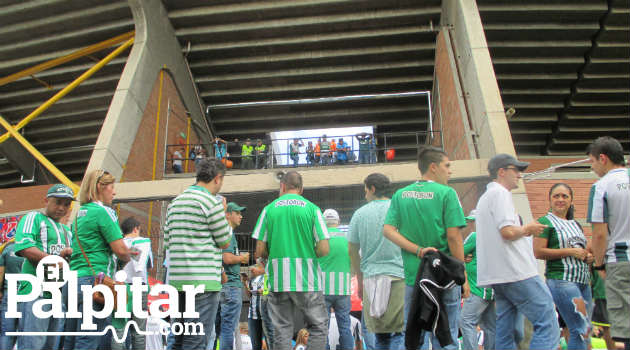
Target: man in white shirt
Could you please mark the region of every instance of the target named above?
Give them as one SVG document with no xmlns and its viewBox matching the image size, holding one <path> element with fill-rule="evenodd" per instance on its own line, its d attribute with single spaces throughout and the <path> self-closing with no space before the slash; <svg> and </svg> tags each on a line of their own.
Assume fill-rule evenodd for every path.
<svg viewBox="0 0 630 350">
<path fill-rule="evenodd" d="M 141 223 L 133 217 L 129 217 L 123 221 L 121 225 L 124 241 L 128 248 L 139 251 L 139 254 L 135 256 L 125 265 L 123 269 L 127 274 L 127 278 L 125 282 L 129 284 L 133 283 L 133 278 L 137 277 L 141 278 L 144 285 L 148 285 L 148 271 L 153 265 L 153 257 L 151 249 L 151 239 L 140 236 Z M 145 336 L 141 335 L 137 333 L 135 327 L 130 327 L 130 333 L 132 340 L 132 350 L 144 350 L 146 347 Z M 140 330 L 146 330 L 146 325 L 147 319 L 138 317 L 133 313 L 131 319 L 137 323 Z M 143 291 L 142 296 L 142 309 L 147 311 L 147 292 Z"/>
<path fill-rule="evenodd" d="M 613 339 L 623 342 L 626 349 L 630 349 L 630 322 L 628 318 L 630 310 L 630 171 L 625 166 L 623 149 L 620 142 L 610 137 L 600 137 L 589 146 L 587 151 L 591 164 L 591 168 L 601 178 L 591 188 L 588 205 L 588 214 L 587 221 L 593 224 L 592 247 L 595 260 L 593 268 L 605 279 L 606 295 L 611 332 Z"/>
<path fill-rule="evenodd" d="M 523 313 L 535 327 L 529 349 L 556 349 L 560 333 L 552 297 L 548 288 L 538 274 L 537 264 L 533 252 L 531 235 L 539 235 L 546 226 L 535 221 L 522 227 L 514 206 L 511 191 L 517 188 L 521 173 L 530 163 L 517 161 L 513 156 L 506 154 L 498 154 L 488 162 L 488 171 L 493 181 L 488 184 L 486 192 L 479 199 L 476 218 L 477 232 L 476 242 L 478 258 L 477 280 L 480 287 L 494 287 L 496 302 L 496 336 L 495 345 L 497 349 L 516 349 L 517 345 L 514 340 L 515 321 L 519 312 Z"/>
</svg>

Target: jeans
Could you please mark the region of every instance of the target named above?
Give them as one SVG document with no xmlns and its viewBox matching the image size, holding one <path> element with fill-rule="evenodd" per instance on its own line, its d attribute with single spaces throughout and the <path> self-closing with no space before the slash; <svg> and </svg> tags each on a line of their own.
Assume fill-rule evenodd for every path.
<svg viewBox="0 0 630 350">
<path fill-rule="evenodd" d="M 293 335 L 294 321 L 294 311 L 299 310 L 303 315 L 310 335 L 308 343 L 310 349 L 325 349 L 326 337 L 328 329 L 326 328 L 328 321 L 324 298 L 322 292 L 270 292 L 268 296 L 268 304 L 270 316 L 274 327 L 274 337 L 273 350 L 291 350 L 291 340 Z"/>
<path fill-rule="evenodd" d="M 461 306 L 461 290 L 459 286 L 455 287 L 444 291 L 442 301 L 447 313 L 449 321 L 449 327 L 453 343 L 443 348 L 445 349 L 458 349 L 458 340 L 459 322 Z M 442 349 L 436 336 L 425 331 L 424 338 L 425 340 L 422 346 L 422 349 L 428 349 L 429 343 L 429 339 L 433 349 Z M 405 328 L 406 326 L 407 318 L 411 302 L 411 298 L 413 291 L 413 286 L 406 286 L 404 315 L 405 321 Z"/>
<path fill-rule="evenodd" d="M 64 348 L 66 342 L 70 344 L 74 343 L 74 350 L 91 350 L 104 347 L 109 348 L 111 345 L 111 335 L 107 336 L 81 335 L 82 336 L 70 337 L 66 336 L 64 343 Z M 83 277 L 78 277 L 77 300 L 78 310 L 83 310 L 83 294 L 80 286 L 87 285 L 93 286 L 95 276 L 85 276 Z M 106 326 L 111 325 L 111 314 L 109 317 L 102 319 L 94 318 L 97 329 L 89 332 L 102 332 Z M 78 332 L 85 332 L 85 330 L 81 330 L 82 319 L 70 319 L 74 327 L 66 327 L 66 330 Z M 103 305 L 94 302 L 93 307 L 94 311 L 100 311 L 103 309 Z"/>
<path fill-rule="evenodd" d="M 182 166 L 178 164 L 174 164 L 172 167 L 172 168 L 175 174 L 176 173 L 182 173 L 183 171 L 183 170 Z"/>
<path fill-rule="evenodd" d="M 298 167 L 299 159 L 299 154 L 294 154 L 296 155 L 290 155 L 290 159 L 291 159 L 293 163 L 293 167 Z"/>
<path fill-rule="evenodd" d="M 248 326 L 249 334 L 252 344 L 252 350 L 262 350 L 262 339 L 263 335 L 262 324 L 262 319 L 256 319 L 248 318 Z"/>
<path fill-rule="evenodd" d="M 404 333 L 400 332 L 396 333 L 375 333 L 375 349 L 380 350 L 404 350 L 405 347 L 404 342 Z"/>
<path fill-rule="evenodd" d="M 496 321 L 495 300 L 486 300 L 476 295 L 472 294 L 469 298 L 465 299 L 461 312 L 460 327 L 463 340 L 462 349 L 477 349 L 477 325 L 480 326 L 484 333 L 484 349 L 495 349 L 495 335 Z"/>
<path fill-rule="evenodd" d="M 32 301 L 21 303 L 19 307 L 23 317 L 19 321 L 19 330 L 25 332 L 60 332 L 64 330 L 64 318 L 39 318 L 35 316 L 32 310 L 34 303 L 43 298 L 38 298 Z M 45 349 L 59 349 L 61 336 L 32 336 L 22 335 L 17 338 L 18 349 L 30 349 L 34 350 Z M 43 311 L 50 311 L 53 307 L 49 304 L 42 307 Z M 100 337 L 92 337 L 98 339 Z M 66 311 L 64 307 L 64 312 Z"/>
<path fill-rule="evenodd" d="M 370 160 L 370 155 L 369 151 L 365 150 L 360 150 L 359 153 L 359 162 L 362 164 L 367 164 L 371 163 Z"/>
<path fill-rule="evenodd" d="M 0 308 L 1 320 L 0 346 L 0 350 L 12 350 L 16 342 L 17 338 L 16 336 L 6 336 L 5 334 L 8 332 L 14 332 L 18 330 L 18 324 L 20 319 L 16 318 L 6 318 L 5 313 L 7 309 L 7 293 L 5 293 L 2 298 L 2 303 Z"/>
<path fill-rule="evenodd" d="M 529 349 L 555 349 L 559 343 L 560 331 L 551 294 L 539 275 L 520 281 L 492 285 L 495 291 L 497 319 L 496 326 L 496 337 L 495 344 L 497 349 L 517 349 L 514 337 L 515 323 L 518 311 L 529 319 L 533 326 L 534 330 Z"/>
<path fill-rule="evenodd" d="M 274 332 L 274 328 L 270 316 L 268 305 L 268 295 L 263 295 L 261 298 L 261 312 L 263 331 L 264 336 L 266 340 L 268 350 L 272 350 L 273 348 Z"/>
<path fill-rule="evenodd" d="M 586 349 L 588 336 L 591 328 L 590 317 L 593 307 L 591 289 L 589 285 L 561 280 L 549 279 L 546 282 L 551 294 L 560 314 L 564 320 L 569 330 L 570 334 L 569 340 L 567 346 L 568 349 Z"/>
<path fill-rule="evenodd" d="M 199 313 L 199 318 L 176 318 L 172 321 L 183 323 L 202 323 L 204 332 L 209 332 L 210 328 L 213 327 L 219 302 L 219 292 L 205 292 L 200 294 L 195 294 L 195 311 Z M 175 341 L 172 348 L 176 350 L 183 349 L 205 349 L 207 345 L 207 334 L 189 335 L 182 335 L 175 335 Z M 179 311 L 184 313 L 185 309 L 185 292 L 179 292 Z"/>
<path fill-rule="evenodd" d="M 241 162 L 241 168 L 244 169 L 253 169 L 254 167 L 254 160 L 252 156 L 243 156 Z"/>
<path fill-rule="evenodd" d="M 325 297 L 326 309 L 328 313 L 328 318 L 330 321 L 330 308 L 332 307 L 334 310 L 339 333 L 339 344 L 338 348 L 341 350 L 352 350 L 354 347 L 354 339 L 352 335 L 351 328 L 350 314 L 351 306 L 351 300 L 349 295 L 326 295 Z M 330 349 L 329 342 L 327 340 L 326 349 Z M 329 330 L 329 321 L 327 327 Z"/>
<path fill-rule="evenodd" d="M 364 312 L 369 312 L 366 310 L 364 310 L 361 315 L 362 319 L 361 322 L 361 326 L 362 326 L 361 330 L 363 337 L 363 341 L 364 345 L 367 350 L 372 350 L 376 349 L 375 339 L 375 335 L 368 330 L 364 319 Z"/>
<path fill-rule="evenodd" d="M 234 341 L 234 331 L 237 327 L 240 318 L 242 303 L 242 292 L 241 288 L 235 287 L 226 287 L 224 286 L 221 291 L 220 297 L 221 303 L 221 323 L 219 339 L 220 339 L 220 349 L 223 350 L 232 349 Z"/>
</svg>

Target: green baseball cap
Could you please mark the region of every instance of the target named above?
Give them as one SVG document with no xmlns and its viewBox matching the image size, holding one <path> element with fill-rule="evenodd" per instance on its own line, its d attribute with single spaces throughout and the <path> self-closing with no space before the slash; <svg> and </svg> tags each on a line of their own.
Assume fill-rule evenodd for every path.
<svg viewBox="0 0 630 350">
<path fill-rule="evenodd" d="M 247 207 L 239 206 L 237 203 L 233 202 L 229 202 L 227 205 L 227 207 L 226 211 L 229 212 L 241 212 L 247 209 L 245 208 Z"/>
<path fill-rule="evenodd" d="M 73 190 L 69 187 L 63 184 L 55 184 L 48 190 L 47 194 L 47 198 L 52 197 L 61 198 L 65 198 L 74 199 L 74 194 Z"/>
</svg>

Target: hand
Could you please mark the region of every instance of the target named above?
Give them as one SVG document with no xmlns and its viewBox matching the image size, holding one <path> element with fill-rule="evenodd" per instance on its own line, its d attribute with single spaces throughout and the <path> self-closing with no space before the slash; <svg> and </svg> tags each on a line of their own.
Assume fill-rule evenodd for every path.
<svg viewBox="0 0 630 350">
<path fill-rule="evenodd" d="M 470 297 L 470 286 L 467 280 L 462 286 L 462 298 L 465 299 Z"/>
<path fill-rule="evenodd" d="M 579 248 L 572 248 L 572 252 L 571 256 L 572 256 L 577 259 L 584 261 L 586 258 L 588 253 L 585 249 Z"/>
<path fill-rule="evenodd" d="M 62 250 L 60 253 L 60 257 L 65 259 L 70 257 L 71 256 L 73 251 L 72 249 L 73 248 L 67 247 L 63 249 Z"/>
<path fill-rule="evenodd" d="M 592 264 L 594 260 L 594 258 L 593 254 L 589 253 L 588 252 L 586 258 L 585 262 L 588 264 Z"/>
<path fill-rule="evenodd" d="M 467 263 L 471 262 L 473 258 L 473 254 L 469 254 L 465 256 L 464 262 Z"/>
<path fill-rule="evenodd" d="M 241 255 L 241 263 L 244 264 L 248 263 L 249 261 L 250 253 L 245 253 Z"/>
<path fill-rule="evenodd" d="M 419 258 L 423 258 L 425 254 L 432 251 L 437 252 L 438 250 L 436 248 L 432 247 L 425 247 L 420 250 L 420 254 Z"/>
<path fill-rule="evenodd" d="M 544 229 L 548 227 L 549 226 L 540 223 L 536 221 L 533 222 L 528 224 L 524 226 L 525 236 L 532 236 L 530 235 L 538 236 L 542 233 Z"/>
<path fill-rule="evenodd" d="M 606 271 L 604 270 L 598 270 L 597 272 L 602 280 L 605 280 L 606 278 Z"/>
</svg>

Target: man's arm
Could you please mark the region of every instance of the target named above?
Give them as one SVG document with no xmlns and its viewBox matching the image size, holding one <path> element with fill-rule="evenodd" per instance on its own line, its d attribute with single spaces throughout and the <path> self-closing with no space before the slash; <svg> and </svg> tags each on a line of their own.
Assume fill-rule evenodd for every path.
<svg viewBox="0 0 630 350">
<path fill-rule="evenodd" d="M 463 241 L 459 227 L 448 227 L 446 231 L 447 242 L 451 255 L 462 262 L 464 262 L 464 252 Z M 469 285 L 466 271 L 464 271 L 465 276 L 466 280 L 462 287 L 463 289 L 462 298 L 468 298 L 470 295 L 470 287 Z"/>
<path fill-rule="evenodd" d="M 601 266 L 605 261 L 605 257 L 607 246 L 607 241 L 608 223 L 592 223 L 592 249 L 594 257 L 594 266 Z"/>
<path fill-rule="evenodd" d="M 110 246 L 114 254 L 122 261 L 126 263 L 127 262 L 131 259 L 131 255 L 137 255 L 140 253 L 138 252 L 133 252 L 136 254 L 132 254 L 132 253 L 126 245 L 123 239 L 118 239 L 109 243 Z"/>
<path fill-rule="evenodd" d="M 249 261 L 249 253 L 245 253 L 242 255 L 236 255 L 232 253 L 227 252 L 223 252 L 222 255 L 223 262 L 228 265 L 241 264 L 245 263 Z"/>
<path fill-rule="evenodd" d="M 535 235 L 536 236 L 540 235 L 547 226 L 536 221 L 535 221 L 524 226 L 519 226 L 509 225 L 502 228 L 500 230 L 501 235 L 503 239 L 511 241 L 519 239 L 523 237 Z"/>
<path fill-rule="evenodd" d="M 418 256 L 420 258 L 424 256 L 427 252 L 432 251 L 437 251 L 437 249 L 432 247 L 422 247 L 408 240 L 398 231 L 396 227 L 385 223 L 383 232 L 385 237 L 406 251 Z M 421 248 L 419 252 L 417 248 Z"/>
<path fill-rule="evenodd" d="M 5 266 L 0 266 L 0 297 L 4 296 L 3 295 L 3 287 L 5 271 Z"/>
<path fill-rule="evenodd" d="M 349 243 L 349 252 L 351 263 L 351 273 L 357 276 L 357 288 L 358 286 L 357 294 L 360 299 L 363 299 L 362 290 L 363 285 L 362 284 L 363 280 L 362 273 L 360 270 L 360 264 L 359 245 L 351 243 Z"/>
<path fill-rule="evenodd" d="M 49 255 L 47 254 L 36 247 L 30 247 L 16 252 L 16 255 L 23 257 L 29 261 L 33 266 L 37 266 L 40 260 Z"/>
<path fill-rule="evenodd" d="M 329 254 L 330 248 L 328 239 L 322 239 L 317 242 L 316 247 L 316 253 L 317 257 L 323 257 Z"/>
<path fill-rule="evenodd" d="M 256 258 L 260 258 L 267 259 L 268 257 L 268 251 L 266 242 L 259 240 L 258 240 L 256 244 Z"/>
</svg>

